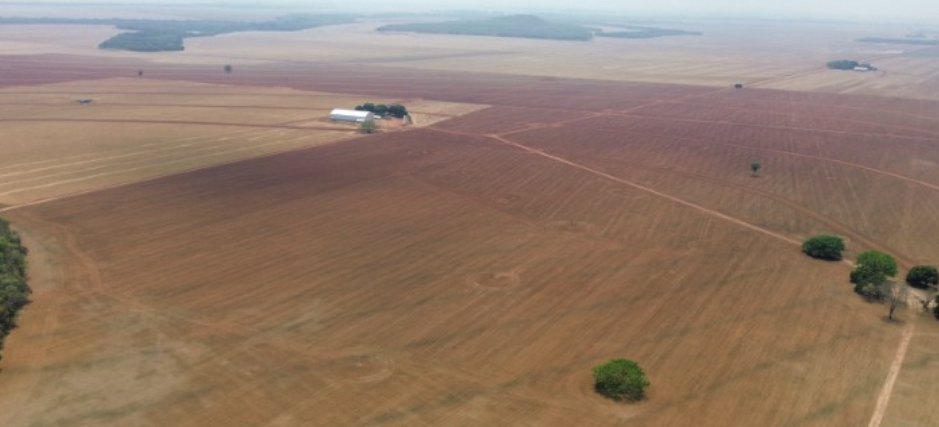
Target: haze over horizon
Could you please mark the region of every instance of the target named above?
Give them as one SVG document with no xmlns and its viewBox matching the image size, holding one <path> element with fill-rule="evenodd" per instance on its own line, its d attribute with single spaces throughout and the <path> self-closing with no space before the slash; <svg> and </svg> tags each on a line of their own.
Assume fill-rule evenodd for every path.
<svg viewBox="0 0 939 427">
<path fill-rule="evenodd" d="M 259 6 L 257 2 L 242 0 L 205 0 L 193 2 L 181 0 L 147 0 L 143 1 L 109 0 L 32 0 L 0 0 L 0 4 L 18 5 L 69 4 L 124 4 L 154 6 L 164 5 L 181 6 L 216 6 L 313 8 L 325 10 L 363 13 L 395 11 L 407 12 L 461 10 L 481 10 L 497 12 L 556 11 L 578 12 L 603 11 L 662 16 L 684 15 L 726 17 L 747 16 L 751 17 L 841 19 L 863 21 L 904 21 L 922 23 L 939 20 L 939 4 L 932 0 L 896 0 L 888 4 L 878 0 L 834 0 L 826 2 L 818 2 L 814 0 L 766 0 L 758 3 L 742 0 L 664 0 L 652 3 L 635 0 L 614 1 L 606 0 L 581 0 L 575 3 L 563 0 L 479 0 L 471 4 L 422 0 L 400 0 L 392 3 L 375 0 L 288 0 L 272 2 Z"/>
</svg>

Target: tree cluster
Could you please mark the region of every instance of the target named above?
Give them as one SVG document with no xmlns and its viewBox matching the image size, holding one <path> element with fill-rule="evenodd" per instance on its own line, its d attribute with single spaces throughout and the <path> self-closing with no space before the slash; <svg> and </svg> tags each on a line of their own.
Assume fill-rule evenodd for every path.
<svg viewBox="0 0 939 427">
<path fill-rule="evenodd" d="M 897 309 L 906 303 L 909 290 L 906 286 L 893 279 L 899 271 L 896 261 L 891 255 L 878 251 L 865 251 L 856 257 L 856 266 L 850 274 L 850 281 L 855 285 L 854 291 L 869 300 L 886 303 L 889 308 L 889 319 L 893 319 Z M 803 252 L 814 258 L 834 261 L 841 260 L 845 245 L 840 237 L 828 235 L 819 235 L 806 240 L 802 246 Z M 933 265 L 919 265 L 911 268 L 905 278 L 906 284 L 912 287 L 926 289 L 939 285 L 939 270 Z M 932 296 L 927 299 L 918 298 L 925 309 L 929 309 Z M 934 313 L 939 319 L 939 296 L 937 296 Z"/>
<path fill-rule="evenodd" d="M 402 118 L 408 114 L 406 107 L 400 104 L 384 105 L 386 104 L 376 104 L 369 102 L 355 107 L 355 110 L 360 111 L 369 111 L 381 116 L 390 116 L 398 118 Z"/>
<path fill-rule="evenodd" d="M 897 275 L 898 269 L 895 259 L 891 256 L 885 253 L 877 251 L 867 251 L 858 255 L 856 261 L 856 268 L 850 273 L 850 280 L 855 286 L 855 291 L 860 294 L 871 300 L 880 300 L 884 298 L 884 287 L 889 284 L 890 279 Z"/>
<path fill-rule="evenodd" d="M 911 286 L 922 289 L 926 289 L 932 286 L 939 285 L 939 272 L 936 267 L 928 265 L 921 265 L 911 268 L 906 276 L 906 282 Z"/>
<path fill-rule="evenodd" d="M 861 64 L 857 61 L 853 60 L 833 60 L 835 61 L 830 61 L 826 64 L 829 69 L 842 70 L 853 70 Z"/>
<path fill-rule="evenodd" d="M 31 291 L 26 282 L 26 258 L 28 251 L 22 244 L 20 238 L 10 227 L 8 222 L 0 219 L 0 350 L 2 350 L 5 338 L 15 326 L 18 313 L 29 301 Z"/>
<path fill-rule="evenodd" d="M 637 401 L 642 399 L 645 395 L 645 390 L 649 387 L 650 382 L 643 371 L 636 362 L 622 358 L 616 358 L 594 367 L 593 371 L 595 382 L 595 389 L 601 394 L 609 398 L 618 400 Z"/>
<path fill-rule="evenodd" d="M 828 235 L 818 235 L 806 240 L 801 247 L 804 253 L 814 258 L 826 260 L 837 261 L 842 259 L 845 248 L 844 242 L 840 237 Z"/>
</svg>

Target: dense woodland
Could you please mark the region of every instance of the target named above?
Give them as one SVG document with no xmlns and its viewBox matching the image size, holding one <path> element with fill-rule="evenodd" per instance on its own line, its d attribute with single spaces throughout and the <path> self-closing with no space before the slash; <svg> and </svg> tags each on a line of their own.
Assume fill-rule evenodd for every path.
<svg viewBox="0 0 939 427">
<path fill-rule="evenodd" d="M 18 313 L 28 302 L 31 291 L 26 282 L 26 261 L 27 249 L 22 245 L 19 237 L 10 227 L 8 222 L 0 219 L 0 350 L 2 350 L 5 338 L 15 326 Z"/>
<path fill-rule="evenodd" d="M 837 70 L 853 70 L 857 67 L 861 65 L 860 62 L 853 60 L 833 60 L 835 61 L 830 61 L 826 64 L 827 68 Z"/>
<path fill-rule="evenodd" d="M 440 34 L 468 35 L 543 39 L 587 41 L 594 36 L 587 28 L 577 25 L 549 22 L 533 15 L 514 15 L 497 17 L 481 20 L 466 20 L 430 23 L 421 23 L 386 25 L 378 28 L 379 31 L 395 31 Z"/>
<path fill-rule="evenodd" d="M 355 18 L 350 15 L 325 15 L 291 14 L 268 21 L 257 21 L 171 20 L 89 19 L 31 18 L 0 18 L 0 24 L 59 24 L 82 25 L 110 25 L 129 32 L 119 34 L 101 43 L 99 47 L 103 49 L 116 49 L 143 52 L 172 51 L 184 51 L 184 39 L 192 37 L 205 37 L 234 32 L 253 31 L 297 31 L 327 25 L 334 25 L 354 22 Z"/>
<path fill-rule="evenodd" d="M 389 25 L 379 27 L 378 31 L 396 31 L 439 34 L 470 35 L 543 39 L 585 41 L 590 40 L 594 37 L 602 37 L 632 39 L 642 39 L 671 36 L 692 35 L 700 35 L 704 33 L 698 32 L 641 26 L 616 25 L 625 29 L 622 31 L 606 32 L 602 29 L 589 27 L 575 20 L 555 20 L 549 21 L 533 15 L 496 16 L 488 19 L 470 19 L 444 22 Z"/>
</svg>

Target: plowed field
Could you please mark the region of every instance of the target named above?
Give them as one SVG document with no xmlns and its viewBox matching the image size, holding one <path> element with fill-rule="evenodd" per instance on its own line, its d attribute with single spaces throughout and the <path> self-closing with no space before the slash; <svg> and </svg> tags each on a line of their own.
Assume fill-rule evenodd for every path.
<svg viewBox="0 0 939 427">
<path fill-rule="evenodd" d="M 885 323 L 886 308 L 859 300 L 847 282 L 848 264 L 812 261 L 799 252 L 800 240 L 822 232 L 845 236 L 853 253 L 873 248 L 891 251 L 904 266 L 939 262 L 939 179 L 932 173 L 939 158 L 939 104 L 766 91 L 528 79 L 510 89 L 480 77 L 459 89 L 405 73 L 357 90 L 399 97 L 411 87 L 422 98 L 496 106 L 412 131 L 389 133 L 203 169 L 6 211 L 34 247 L 35 298 L 8 344 L 0 375 L 0 410 L 6 425 L 187 426 L 783 426 L 787 427 L 924 426 L 935 422 L 937 324 L 912 308 L 901 312 L 902 323 Z M 590 369 L 597 363 L 620 356 L 638 360 L 653 381 L 648 400 L 632 405 L 613 403 L 594 394 Z M 351 89 L 356 76 L 327 74 L 287 80 L 285 85 L 311 90 Z M 245 71 L 236 84 L 265 84 L 264 76 Z M 756 159 L 765 166 L 759 177 L 750 177 L 749 164 Z M 217 79 L 196 71 L 192 80 Z"/>
<path fill-rule="evenodd" d="M 143 79 L 115 78 L 0 89 L 0 137 L 3 155 L 0 159 L 0 203 L 12 205 L 33 202 L 207 166 L 339 141 L 357 136 L 356 125 L 330 122 L 329 110 L 339 107 L 350 108 L 367 101 L 398 102 L 391 100 L 274 88 L 219 85 Z M 479 109 L 484 106 L 416 100 L 412 105 L 416 125 L 427 125 Z M 79 99 L 92 99 L 92 104 L 78 104 Z"/>
</svg>

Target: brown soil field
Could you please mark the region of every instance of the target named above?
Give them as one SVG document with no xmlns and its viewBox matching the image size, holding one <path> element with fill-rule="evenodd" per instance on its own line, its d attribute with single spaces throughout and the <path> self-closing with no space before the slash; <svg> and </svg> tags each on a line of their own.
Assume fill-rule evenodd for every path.
<svg viewBox="0 0 939 427">
<path fill-rule="evenodd" d="M 156 78 L 277 87 L 484 104 L 494 107 L 410 131 L 388 133 L 208 168 L 3 211 L 29 239 L 35 297 L 7 344 L 0 376 L 0 409 L 6 425 L 191 426 L 610 426 L 923 426 L 935 422 L 937 323 L 913 308 L 901 311 L 901 323 L 885 323 L 886 308 L 857 299 L 847 282 L 848 264 L 811 261 L 797 247 L 804 237 L 821 232 L 844 235 L 852 250 L 881 249 L 894 253 L 904 268 L 939 258 L 932 236 L 939 234 L 939 180 L 931 172 L 939 158 L 939 104 L 924 101 L 758 90 L 738 91 L 699 87 L 409 71 L 391 75 L 333 65 L 297 64 L 277 72 L 272 66 L 247 66 L 226 77 L 213 67 L 169 66 L 152 71 Z M 648 399 L 632 406 L 607 401 L 592 391 L 591 366 L 620 355 L 638 361 L 653 380 Z M 755 159 L 764 164 L 760 178 L 751 177 L 747 166 Z"/>
<path fill-rule="evenodd" d="M 0 138 L 5 156 L 0 157 L 0 202 L 9 205 L 27 203 L 221 163 L 349 139 L 357 135 L 355 125 L 333 123 L 328 120 L 328 112 L 335 107 L 351 108 L 368 100 L 390 103 L 400 101 L 393 99 L 370 99 L 357 96 L 300 91 L 283 88 L 265 88 L 123 78 L 0 88 Z M 417 125 L 427 125 L 476 110 L 484 106 L 416 100 L 412 107 Z M 78 99 L 93 98 L 93 104 L 79 105 Z"/>
</svg>

